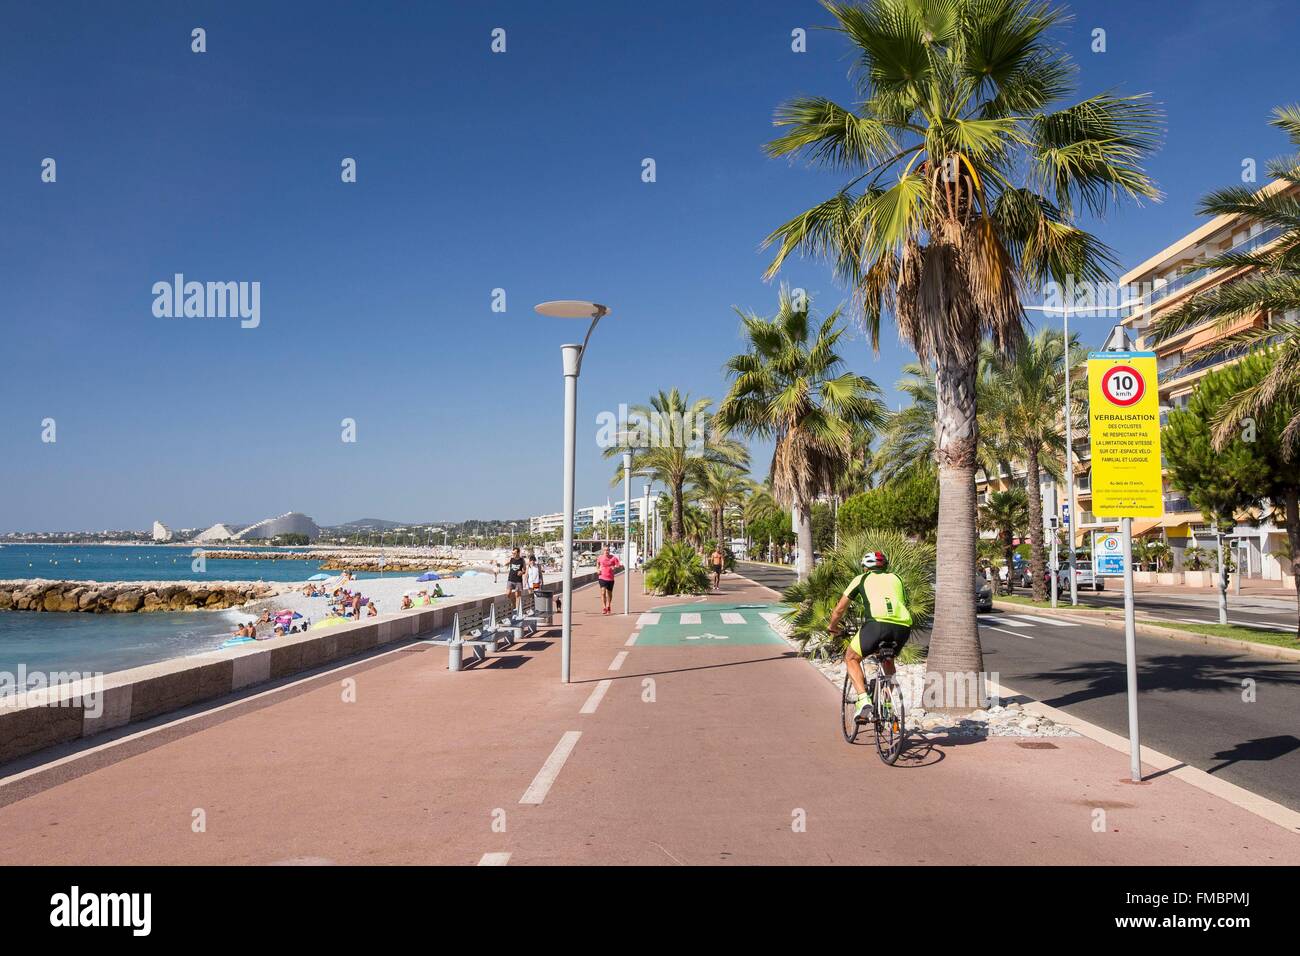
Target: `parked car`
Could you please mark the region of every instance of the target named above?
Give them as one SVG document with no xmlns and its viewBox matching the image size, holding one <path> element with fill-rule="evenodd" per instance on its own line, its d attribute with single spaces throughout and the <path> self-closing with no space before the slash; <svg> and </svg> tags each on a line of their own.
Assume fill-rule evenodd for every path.
<svg viewBox="0 0 1300 956">
<path fill-rule="evenodd" d="M 1076 561 L 1075 570 L 1075 578 L 1076 588 L 1083 587 L 1090 587 L 1097 591 L 1104 591 L 1104 577 L 1095 574 L 1090 560 Z M 1069 567 L 1065 565 L 1060 568 L 1058 575 L 1058 590 L 1068 590 L 1070 586 Z"/>
<path fill-rule="evenodd" d="M 993 586 L 982 575 L 976 574 L 976 581 L 977 603 L 977 611 L 981 612 L 993 610 Z"/>
</svg>

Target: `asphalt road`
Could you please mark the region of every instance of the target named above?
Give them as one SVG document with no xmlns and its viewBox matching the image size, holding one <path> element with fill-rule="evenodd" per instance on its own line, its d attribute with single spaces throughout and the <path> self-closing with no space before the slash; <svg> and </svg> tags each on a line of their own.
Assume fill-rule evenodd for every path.
<svg viewBox="0 0 1300 956">
<path fill-rule="evenodd" d="M 1235 651 L 1140 635 L 1136 638 L 1139 673 L 1139 722 L 1143 744 L 1294 809 L 1300 808 L 1300 664 L 1263 659 Z M 1028 608 L 1025 612 L 980 614 L 985 668 L 1005 685 L 1125 737 L 1128 732 L 1123 632 L 1096 625 L 1062 626 Z M 1207 596 L 1142 595 L 1139 607 L 1157 615 L 1217 620 L 1216 605 L 1200 606 Z M 1286 622 L 1278 608 L 1266 605 L 1278 599 L 1242 596 L 1240 608 L 1229 617 Z M 793 580 L 792 572 L 755 565 L 737 565 L 740 573 L 776 589 Z M 1111 594 L 1105 592 L 1099 599 L 1110 605 Z M 1254 702 L 1242 699 L 1253 687 Z"/>
<path fill-rule="evenodd" d="M 1294 595 L 1280 593 L 1276 596 L 1251 593 L 1235 595 L 1230 588 L 1227 597 L 1227 617 L 1230 624 L 1281 633 L 1295 633 L 1297 625 L 1297 605 Z M 1148 592 L 1139 591 L 1135 595 L 1135 607 L 1140 616 L 1187 622 L 1219 623 L 1217 594 L 1203 592 L 1171 593 L 1166 591 Z M 1098 593 L 1087 589 L 1079 590 L 1080 605 L 1122 610 L 1124 601 L 1122 585 Z M 1067 610 L 1070 606 L 1068 592 L 1058 597 L 1058 606 Z M 1028 596 L 1029 590 L 1017 590 L 1017 594 Z"/>
</svg>

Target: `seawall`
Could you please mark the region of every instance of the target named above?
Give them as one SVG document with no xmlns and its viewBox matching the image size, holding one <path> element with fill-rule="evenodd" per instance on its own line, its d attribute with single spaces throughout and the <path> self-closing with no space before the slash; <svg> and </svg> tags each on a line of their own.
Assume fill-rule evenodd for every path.
<svg viewBox="0 0 1300 956">
<path fill-rule="evenodd" d="M 121 613 L 215 609 L 234 607 L 278 594 L 279 587 L 265 582 L 221 581 L 196 582 L 192 581 L 106 582 L 35 579 L 0 580 L 0 610 L 99 613 Z"/>
</svg>

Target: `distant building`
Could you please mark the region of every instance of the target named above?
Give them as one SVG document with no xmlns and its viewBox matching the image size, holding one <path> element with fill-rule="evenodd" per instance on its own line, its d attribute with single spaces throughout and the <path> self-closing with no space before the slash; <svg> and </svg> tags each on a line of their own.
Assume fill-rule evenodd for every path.
<svg viewBox="0 0 1300 956">
<path fill-rule="evenodd" d="M 234 536 L 236 540 L 256 540 L 271 539 L 277 536 L 287 534 L 305 534 L 309 540 L 315 541 L 320 535 L 320 529 L 311 517 L 301 513 L 290 512 L 271 518 L 264 519 L 244 529 Z"/>
<path fill-rule="evenodd" d="M 167 542 L 172 540 L 173 534 L 164 524 L 158 521 L 154 521 L 152 529 L 152 537 L 154 541 L 161 542 Z"/>
<path fill-rule="evenodd" d="M 224 541 L 232 540 L 235 536 L 235 533 L 228 525 L 221 523 L 217 523 L 195 536 L 193 540 L 196 542 L 205 543 Z"/>
</svg>

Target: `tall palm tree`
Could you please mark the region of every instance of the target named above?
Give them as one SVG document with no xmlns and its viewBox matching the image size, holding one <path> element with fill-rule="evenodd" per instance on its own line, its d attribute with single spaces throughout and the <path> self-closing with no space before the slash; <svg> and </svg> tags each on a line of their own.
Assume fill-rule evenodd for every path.
<svg viewBox="0 0 1300 956">
<path fill-rule="evenodd" d="M 1006 593 L 1011 591 L 1011 572 L 1015 539 L 1030 522 L 1030 510 L 1028 498 L 1022 489 L 1015 488 L 991 493 L 986 503 L 980 507 L 979 520 L 980 527 L 996 534 L 1002 547 L 1004 563 L 1007 570 Z"/>
<path fill-rule="evenodd" d="M 810 315 L 811 299 L 805 295 L 796 301 L 785 286 L 781 287 L 777 314 L 771 320 L 738 310 L 749 349 L 729 360 L 725 367 L 733 383 L 719 407 L 717 419 L 721 428 L 776 442 L 770 470 L 774 495 L 782 506 L 791 508 L 796 516 L 799 551 L 798 574 L 802 580 L 810 570 L 813 549 L 811 511 L 815 497 L 834 491 L 838 477 L 851 457 L 856 428 L 877 426 L 885 419 L 879 388 L 870 380 L 843 369 L 844 361 L 835 349 L 846 327 L 840 324 L 840 309 L 834 310 L 815 326 Z"/>
<path fill-rule="evenodd" d="M 1043 515 L 1041 481 L 1044 470 L 1056 479 L 1061 477 L 1066 447 L 1064 414 L 1062 403 L 1067 356 L 1062 333 L 1044 328 L 1026 342 L 1013 358 L 994 362 L 987 404 L 990 419 L 995 419 L 1001 441 L 1008 447 L 1016 450 L 1016 458 L 1026 463 L 1026 490 L 1030 515 Z M 1081 429 L 1086 399 L 1087 380 L 1080 370 L 1086 355 L 1072 335 L 1068 358 L 1071 374 L 1071 398 L 1070 411 L 1076 431 Z M 1042 519 L 1029 522 L 1031 580 L 1035 599 L 1045 600 L 1046 546 Z"/>
<path fill-rule="evenodd" d="M 766 146 L 772 156 L 799 156 L 852 177 L 838 193 L 781 225 L 766 240 L 778 249 L 767 275 L 772 276 L 794 251 L 826 257 L 851 290 L 875 345 L 884 314 L 892 315 L 903 341 L 936 370 L 937 453 L 941 491 L 937 570 L 937 610 L 927 662 L 932 676 L 983 670 L 975 613 L 975 475 L 978 457 L 976 384 L 981 340 L 988 339 L 1008 354 L 1023 340 L 1020 294 L 1051 279 L 1101 281 L 1116 261 L 1104 244 L 1073 223 L 1080 209 L 1099 215 L 1117 198 L 1154 198 L 1158 192 L 1139 164 L 1155 144 L 1160 116 L 1146 98 L 1100 94 L 1057 109 L 1073 88 L 1074 65 L 1048 35 L 1066 14 L 1043 0 L 868 0 L 858 5 L 825 2 L 854 53 L 853 109 L 820 97 L 799 97 L 779 107 L 774 120 L 785 132 Z"/>
<path fill-rule="evenodd" d="M 725 516 L 728 509 L 743 503 L 754 484 L 743 471 L 733 466 L 709 462 L 695 481 L 698 502 L 708 510 L 712 523 L 712 535 L 721 546 L 725 537 Z"/>
<path fill-rule="evenodd" d="M 613 487 L 623 483 L 622 453 L 629 448 L 632 452 L 632 470 L 668 487 L 672 502 L 670 536 L 675 543 L 683 540 L 684 490 L 687 484 L 699 480 L 710 463 L 748 467 L 748 450 L 740 443 L 718 433 L 714 426 L 712 399 L 704 398 L 692 401 L 689 395 L 674 388 L 653 395 L 648 404 L 633 406 L 629 411 L 629 423 L 636 425 L 629 434 L 621 437 L 623 443 L 606 448 L 603 455 L 608 458 L 618 457 L 620 463 L 611 482 Z"/>
</svg>

